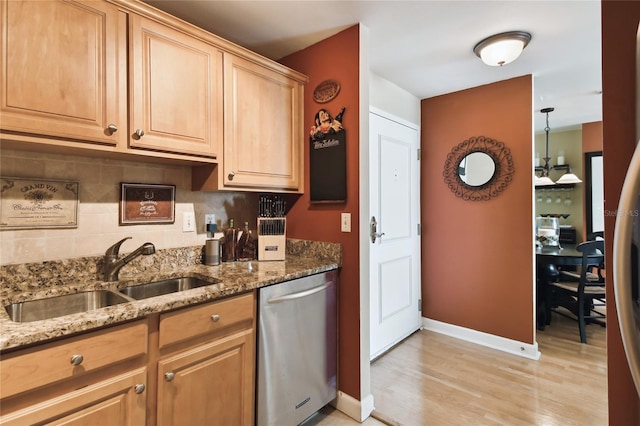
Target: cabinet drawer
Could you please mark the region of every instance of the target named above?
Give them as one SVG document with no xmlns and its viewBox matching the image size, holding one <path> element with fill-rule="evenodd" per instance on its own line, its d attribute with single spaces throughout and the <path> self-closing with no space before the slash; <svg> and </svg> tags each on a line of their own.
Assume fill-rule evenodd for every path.
<svg viewBox="0 0 640 426">
<path fill-rule="evenodd" d="M 161 316 L 159 330 L 159 345 L 161 349 L 168 345 L 211 333 L 220 333 L 233 326 L 240 326 L 243 322 L 252 328 L 255 315 L 254 294 L 248 294 L 173 312 Z"/>
<path fill-rule="evenodd" d="M 145 392 L 147 380 L 147 372 L 145 367 L 130 371 L 56 397 L 39 402 L 23 409 L 8 413 L 1 413 L 0 422 L 3 426 L 16 426 L 49 424 L 66 425 L 109 425 L 130 426 L 145 425 L 147 392 Z"/>
<path fill-rule="evenodd" d="M 148 347 L 148 326 L 146 321 L 138 322 L 78 336 L 13 353 L 3 356 L 0 362 L 0 377 L 2 384 L 0 388 L 0 399 L 70 378 L 76 378 L 88 373 L 121 361 L 133 358 L 147 353 Z M 77 366 L 72 363 L 73 356 L 76 360 Z M 80 362 L 78 355 L 83 358 Z"/>
</svg>

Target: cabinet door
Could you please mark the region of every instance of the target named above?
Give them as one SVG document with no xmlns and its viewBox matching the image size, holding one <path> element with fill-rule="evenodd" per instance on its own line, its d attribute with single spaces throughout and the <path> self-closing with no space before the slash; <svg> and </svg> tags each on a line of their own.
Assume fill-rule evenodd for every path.
<svg viewBox="0 0 640 426">
<path fill-rule="evenodd" d="M 141 368 L 85 387 L 53 399 L 47 400 L 21 410 L 1 416 L 0 421 L 4 426 L 14 425 L 19 426 L 30 424 L 111 426 L 116 425 L 144 425 L 146 413 L 146 368 Z"/>
<path fill-rule="evenodd" d="M 158 425 L 207 425 L 214 426 L 239 425 L 253 426 L 254 404 L 254 382 L 255 338 L 252 330 L 246 330 L 191 349 L 161 360 L 158 369 Z"/>
<path fill-rule="evenodd" d="M 293 190 L 302 190 L 301 171 L 303 166 L 302 153 L 301 113 L 303 88 L 302 84 L 265 67 L 229 54 L 225 54 L 225 130 L 223 183 L 225 187 L 239 187 Z"/>
<path fill-rule="evenodd" d="M 85 1 L 31 1 L 13 0 L 0 2 L 0 43 L 2 47 L 0 70 L 0 126 L 3 130 L 113 145 L 127 142 L 126 91 L 126 34 L 125 17 L 119 13 L 117 8 L 107 2 Z"/>
<path fill-rule="evenodd" d="M 130 147 L 178 153 L 216 157 L 219 143 L 222 139 L 222 52 L 213 46 L 154 21 L 132 14 L 130 18 L 131 132 Z"/>
</svg>

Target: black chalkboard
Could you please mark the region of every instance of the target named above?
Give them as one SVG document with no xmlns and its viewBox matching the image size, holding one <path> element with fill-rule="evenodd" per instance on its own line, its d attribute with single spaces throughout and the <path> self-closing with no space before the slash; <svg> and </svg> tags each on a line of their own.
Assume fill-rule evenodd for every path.
<svg viewBox="0 0 640 426">
<path fill-rule="evenodd" d="M 343 129 L 335 133 L 330 133 L 310 137 L 310 202 L 315 203 L 346 202 L 346 131 Z"/>
</svg>

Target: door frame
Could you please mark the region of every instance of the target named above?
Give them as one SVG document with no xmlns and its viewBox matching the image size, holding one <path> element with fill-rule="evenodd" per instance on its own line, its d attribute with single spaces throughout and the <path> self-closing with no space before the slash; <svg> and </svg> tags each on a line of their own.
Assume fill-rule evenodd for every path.
<svg viewBox="0 0 640 426">
<path fill-rule="evenodd" d="M 360 385 L 361 401 L 352 400 L 346 395 L 338 395 L 344 397 L 339 399 L 337 408 L 362 422 L 370 415 L 374 408 L 374 399 L 371 393 L 370 360 L 370 289 L 369 284 L 370 252 L 369 221 L 370 217 L 369 204 L 370 175 L 369 166 L 369 113 L 372 112 L 411 126 L 416 126 L 420 129 L 419 125 L 393 115 L 385 111 L 370 105 L 368 96 L 361 96 L 360 103 L 361 116 L 359 122 L 360 139 L 359 146 L 359 203 L 360 207 L 359 218 L 360 225 L 359 229 L 360 277 L 359 289 L 360 319 Z M 368 74 L 361 75 L 360 86 L 368 88 L 369 84 Z"/>
</svg>

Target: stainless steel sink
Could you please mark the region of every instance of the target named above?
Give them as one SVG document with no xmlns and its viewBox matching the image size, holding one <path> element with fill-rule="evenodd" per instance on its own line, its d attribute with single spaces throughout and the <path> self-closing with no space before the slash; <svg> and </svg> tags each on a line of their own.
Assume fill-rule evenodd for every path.
<svg viewBox="0 0 640 426">
<path fill-rule="evenodd" d="M 131 300 L 120 294 L 106 290 L 95 290 L 47 298 L 15 303 L 5 306 L 5 309 L 9 315 L 11 320 L 15 322 L 28 322 L 54 318 L 71 314 L 85 312 L 109 306 L 130 302 Z"/>
<path fill-rule="evenodd" d="M 179 278 L 175 278 L 126 287 L 118 291 L 134 299 L 144 299 L 153 297 L 177 292 L 210 285 L 220 282 L 217 280 L 206 281 L 195 277 L 181 277 Z"/>
</svg>

